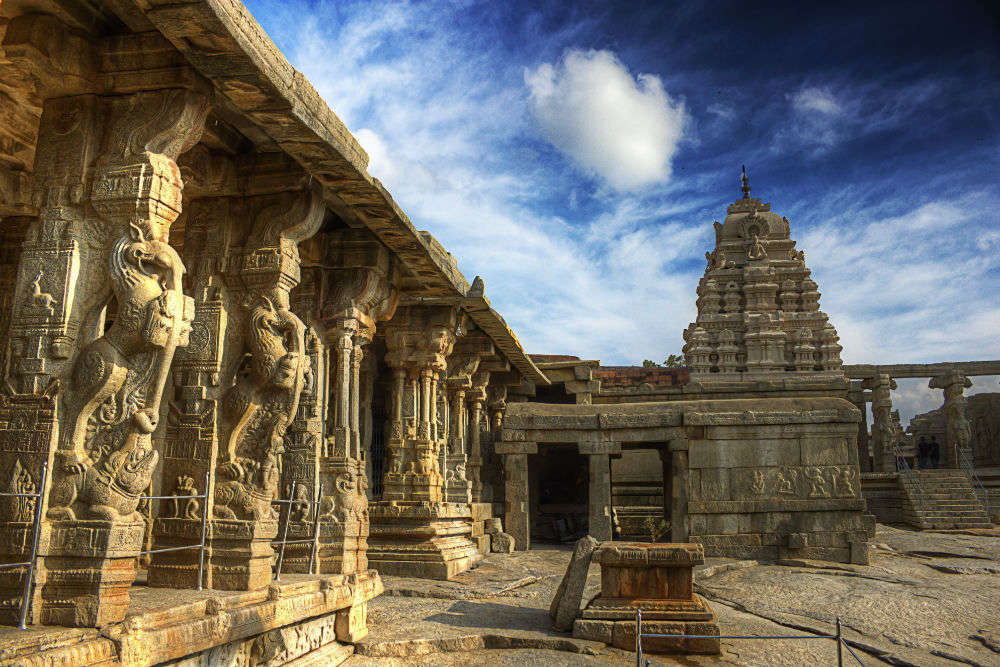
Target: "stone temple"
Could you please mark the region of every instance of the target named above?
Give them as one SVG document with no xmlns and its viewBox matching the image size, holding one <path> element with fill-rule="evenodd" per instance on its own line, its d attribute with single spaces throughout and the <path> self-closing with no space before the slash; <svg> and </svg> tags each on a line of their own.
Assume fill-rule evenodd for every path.
<svg viewBox="0 0 1000 667">
<path fill-rule="evenodd" d="M 660 590 L 659 605 L 679 604 L 715 618 L 691 592 L 691 570 L 706 557 L 867 562 L 876 519 L 925 527 L 987 526 L 996 507 L 986 489 L 1000 484 L 994 446 L 972 443 L 993 426 L 969 425 L 964 394 L 972 376 L 1000 374 L 1000 361 L 844 366 L 836 329 L 819 307 L 820 294 L 786 220 L 751 193 L 745 172 L 741 197 L 729 206 L 697 291 L 698 318 L 684 331 L 684 368 L 607 367 L 569 355 L 529 355 L 487 297 L 483 279 L 462 276 L 456 259 L 428 233 L 416 229 L 382 184 L 368 173 L 365 150 L 238 1 L 11 1 L 0 8 L 0 409 L 0 619 L 0 664 L 336 665 L 368 634 L 367 612 L 389 576 L 451 581 L 484 561 L 588 534 L 602 543 L 597 558 L 618 580 L 595 605 L 614 604 L 618 635 L 626 631 L 632 609 L 614 592 L 669 571 L 682 590 Z M 913 470 L 903 454 L 905 436 L 892 415 L 891 390 L 898 377 L 926 377 L 945 394 L 941 413 L 916 424 L 940 435 L 944 470 Z M 597 628 L 603 608 L 591 608 L 585 621 Z M 636 574 L 632 556 L 651 566 Z M 641 541 L 680 543 L 647 549 Z"/>
</svg>

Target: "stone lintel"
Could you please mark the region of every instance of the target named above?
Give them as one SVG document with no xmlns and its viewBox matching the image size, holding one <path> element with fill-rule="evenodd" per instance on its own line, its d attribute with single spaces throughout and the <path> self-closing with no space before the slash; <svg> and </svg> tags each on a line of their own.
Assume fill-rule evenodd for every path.
<svg viewBox="0 0 1000 667">
<path fill-rule="evenodd" d="M 538 446 L 536 442 L 517 442 L 501 441 L 494 444 L 494 450 L 497 455 L 518 454 L 538 454 Z"/>
<path fill-rule="evenodd" d="M 621 442 L 606 440 L 592 440 L 590 441 L 582 441 L 578 443 L 578 449 L 580 453 L 584 455 L 611 454 L 617 454 L 621 453 Z"/>
</svg>

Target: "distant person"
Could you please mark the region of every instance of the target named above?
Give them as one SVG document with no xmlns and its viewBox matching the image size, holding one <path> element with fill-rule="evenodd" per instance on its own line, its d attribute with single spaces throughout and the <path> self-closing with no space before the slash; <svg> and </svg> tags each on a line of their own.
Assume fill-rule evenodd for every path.
<svg viewBox="0 0 1000 667">
<path fill-rule="evenodd" d="M 918 469 L 924 469 L 928 467 L 929 451 L 929 446 L 926 440 L 925 436 L 920 436 L 917 447 L 918 459 Z"/>
<path fill-rule="evenodd" d="M 929 445 L 930 468 L 936 469 L 939 467 L 940 447 L 935 435 L 932 435 Z"/>
</svg>

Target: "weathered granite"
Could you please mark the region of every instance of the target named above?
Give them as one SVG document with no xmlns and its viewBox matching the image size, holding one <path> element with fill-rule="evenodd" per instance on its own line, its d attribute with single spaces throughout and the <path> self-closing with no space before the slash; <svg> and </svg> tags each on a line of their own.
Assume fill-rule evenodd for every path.
<svg viewBox="0 0 1000 667">
<path fill-rule="evenodd" d="M 720 632 L 716 614 L 701 597 L 693 592 L 693 567 L 704 562 L 704 549 L 697 544 L 605 542 L 594 551 L 593 560 L 601 565 L 601 593 L 582 610 L 573 624 L 573 636 L 600 641 L 625 649 L 634 648 L 636 643 L 636 609 L 641 609 L 643 618 L 642 629 L 643 634 L 718 636 Z M 708 638 L 647 638 L 642 641 L 644 651 L 652 653 L 721 653 L 720 640 Z"/>
<path fill-rule="evenodd" d="M 573 623 L 579 612 L 587 580 L 587 576 L 594 550 L 599 544 L 597 540 L 588 535 L 576 542 L 570 562 L 553 599 L 550 608 L 550 616 L 553 620 L 553 628 L 562 631 L 568 631 L 572 629 Z"/>
</svg>

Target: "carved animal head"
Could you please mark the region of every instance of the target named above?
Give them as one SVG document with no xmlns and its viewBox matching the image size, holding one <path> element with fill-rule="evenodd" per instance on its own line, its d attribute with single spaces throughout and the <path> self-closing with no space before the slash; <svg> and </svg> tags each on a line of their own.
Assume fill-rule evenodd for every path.
<svg viewBox="0 0 1000 667">
<path fill-rule="evenodd" d="M 131 494 L 139 494 L 148 486 L 158 461 L 159 455 L 157 451 L 153 449 L 136 448 L 129 451 L 116 452 L 111 458 L 120 458 L 122 464 L 109 466 L 114 475 L 114 481 L 123 489 Z"/>
<path fill-rule="evenodd" d="M 252 357 L 251 364 L 256 380 L 260 385 L 287 390 L 293 389 L 298 379 L 298 374 L 303 373 L 307 363 L 301 349 L 304 331 L 304 326 L 297 316 L 286 309 L 277 309 L 269 298 L 262 297 L 261 302 L 251 313 L 250 324 L 250 345 Z"/>
</svg>

